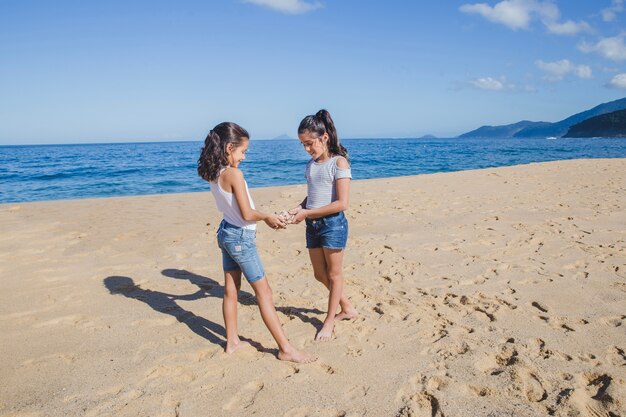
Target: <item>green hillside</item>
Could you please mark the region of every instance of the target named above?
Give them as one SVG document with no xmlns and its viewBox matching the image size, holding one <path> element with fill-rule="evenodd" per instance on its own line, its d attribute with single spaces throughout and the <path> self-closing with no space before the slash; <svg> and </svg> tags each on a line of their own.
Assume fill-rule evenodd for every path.
<svg viewBox="0 0 626 417">
<path fill-rule="evenodd" d="M 622 98 L 611 102 L 601 104 L 591 109 L 578 113 L 558 122 L 553 123 L 547 122 L 541 122 L 523 121 L 508 125 L 492 126 L 483 126 L 470 132 L 465 133 L 459 136 L 459 138 L 479 137 L 483 138 L 496 137 L 504 138 L 547 137 L 559 137 L 565 135 L 570 127 L 593 117 L 622 110 L 626 110 L 626 98 Z"/>
<path fill-rule="evenodd" d="M 617 111 L 593 117 L 572 126 L 565 135 L 564 137 L 626 137 L 626 109 Z"/>
</svg>

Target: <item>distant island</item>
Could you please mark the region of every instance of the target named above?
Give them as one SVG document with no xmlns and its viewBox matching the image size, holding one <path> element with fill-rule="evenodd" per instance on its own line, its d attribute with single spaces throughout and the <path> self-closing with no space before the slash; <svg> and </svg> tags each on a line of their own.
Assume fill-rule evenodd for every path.
<svg viewBox="0 0 626 417">
<path fill-rule="evenodd" d="M 549 122 L 545 122 L 521 121 L 513 124 L 496 126 L 484 126 L 458 136 L 460 138 L 519 138 L 542 137 L 562 137 L 568 133 L 569 129 L 578 124 L 592 118 L 626 109 L 626 98 L 622 98 L 611 102 L 601 104 L 589 110 L 578 113 L 558 122 L 553 123 Z M 609 119 L 605 123 L 610 123 L 613 119 Z"/>
<path fill-rule="evenodd" d="M 292 140 L 295 139 L 286 134 L 283 134 L 273 138 L 273 140 Z"/>
<path fill-rule="evenodd" d="M 564 137 L 571 137 L 575 138 L 586 137 L 626 137 L 626 109 L 617 111 L 593 117 L 572 126 L 565 135 Z"/>
<path fill-rule="evenodd" d="M 425 135 L 420 137 L 419 139 L 436 139 L 437 137 L 433 135 L 429 134 L 427 134 Z"/>
</svg>

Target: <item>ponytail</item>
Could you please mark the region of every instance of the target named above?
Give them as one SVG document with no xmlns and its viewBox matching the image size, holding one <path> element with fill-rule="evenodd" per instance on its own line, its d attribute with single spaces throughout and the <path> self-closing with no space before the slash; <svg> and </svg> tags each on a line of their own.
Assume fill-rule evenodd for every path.
<svg viewBox="0 0 626 417">
<path fill-rule="evenodd" d="M 315 115 L 306 116 L 301 122 L 298 129 L 298 134 L 309 132 L 318 138 L 327 132 L 329 139 L 328 144 L 328 148 L 330 155 L 337 155 L 342 156 L 348 159 L 348 151 L 340 142 L 335 127 L 334 123 L 328 111 L 324 109 L 320 109 Z"/>
<path fill-rule="evenodd" d="M 249 134 L 243 127 L 231 122 L 223 122 L 214 127 L 209 133 L 206 138 L 197 165 L 198 175 L 207 181 L 211 182 L 216 180 L 222 167 L 228 165 L 227 145 L 231 143 L 236 147 L 240 146 L 244 141 L 249 139 Z"/>
</svg>

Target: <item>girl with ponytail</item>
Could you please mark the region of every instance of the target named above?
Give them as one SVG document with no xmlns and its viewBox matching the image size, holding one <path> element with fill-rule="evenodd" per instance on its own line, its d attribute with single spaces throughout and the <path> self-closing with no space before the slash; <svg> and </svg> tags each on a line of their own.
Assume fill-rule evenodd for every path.
<svg viewBox="0 0 626 417">
<path fill-rule="evenodd" d="M 198 174 L 209 183 L 218 208 L 224 215 L 217 232 L 217 241 L 222 254 L 222 261 L 225 282 L 224 287 L 223 311 L 226 333 L 226 353 L 232 353 L 251 344 L 240 339 L 237 328 L 237 308 L 242 272 L 254 291 L 262 318 L 279 347 L 278 358 L 282 360 L 303 363 L 313 362 L 316 358 L 293 347 L 285 336 L 276 312 L 271 290 L 256 248 L 256 222 L 261 220 L 274 229 L 285 228 L 285 222 L 280 216 L 259 211 L 255 207 L 242 172 L 238 167 L 245 157 L 249 144 L 249 133 L 235 123 L 223 122 L 214 127 L 207 136 L 198 161 Z"/>
<path fill-rule="evenodd" d="M 299 139 L 305 150 L 312 156 L 305 169 L 305 177 L 307 181 L 307 195 L 300 205 L 288 212 L 293 216 L 291 223 L 306 222 L 306 243 L 313 268 L 315 279 L 319 281 L 329 290 L 328 311 L 322 327 L 314 338 L 318 341 L 327 341 L 332 338 L 335 320 L 350 319 L 356 317 L 358 313 L 345 294 L 343 278 L 343 258 L 348 236 L 348 222 L 344 214 L 349 205 L 349 187 L 352 176 L 346 148 L 340 143 L 333 121 L 328 111 L 320 110 L 314 115 L 306 116 L 301 122 L 298 129 Z"/>
</svg>

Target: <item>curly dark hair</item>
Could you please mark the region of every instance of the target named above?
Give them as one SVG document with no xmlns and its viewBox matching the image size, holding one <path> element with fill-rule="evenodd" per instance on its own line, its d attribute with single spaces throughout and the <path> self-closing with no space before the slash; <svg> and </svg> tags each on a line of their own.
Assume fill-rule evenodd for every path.
<svg viewBox="0 0 626 417">
<path fill-rule="evenodd" d="M 235 123 L 229 122 L 224 122 L 215 126 L 209 133 L 206 138 L 199 158 L 197 167 L 198 175 L 207 181 L 212 182 L 218 178 L 220 169 L 228 164 L 227 154 L 226 149 L 228 144 L 232 143 L 234 147 L 238 147 L 245 141 L 249 140 L 249 134 L 245 129 Z"/>
<path fill-rule="evenodd" d="M 314 115 L 309 115 L 303 118 L 298 129 L 298 135 L 308 131 L 317 138 L 321 137 L 325 133 L 329 135 L 328 148 L 330 155 L 337 155 L 342 156 L 349 160 L 347 150 L 340 142 L 332 119 L 329 112 L 325 109 L 321 109 Z"/>
</svg>

